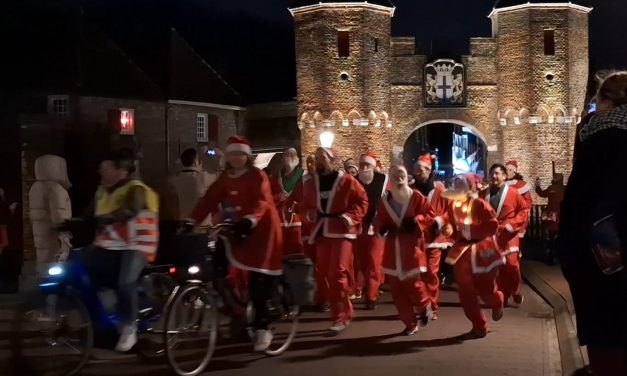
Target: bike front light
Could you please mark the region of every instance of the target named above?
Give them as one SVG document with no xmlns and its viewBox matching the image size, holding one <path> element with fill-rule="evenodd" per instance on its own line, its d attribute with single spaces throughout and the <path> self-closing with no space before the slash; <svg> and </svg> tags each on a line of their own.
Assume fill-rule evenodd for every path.
<svg viewBox="0 0 627 376">
<path fill-rule="evenodd" d="M 195 266 L 191 266 L 188 268 L 188 272 L 190 275 L 194 275 L 199 273 L 200 272 L 200 268 L 199 267 L 194 265 Z"/>
<path fill-rule="evenodd" d="M 58 276 L 62 274 L 63 274 L 63 268 L 60 266 L 56 265 L 51 267 L 48 269 L 48 274 L 51 276 Z"/>
</svg>

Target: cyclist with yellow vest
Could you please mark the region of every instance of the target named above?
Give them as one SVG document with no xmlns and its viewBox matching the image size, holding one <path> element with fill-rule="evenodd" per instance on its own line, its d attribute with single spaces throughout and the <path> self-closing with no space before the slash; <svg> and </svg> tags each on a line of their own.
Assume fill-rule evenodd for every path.
<svg viewBox="0 0 627 376">
<path fill-rule="evenodd" d="M 120 321 L 120 336 L 115 351 L 127 352 L 137 343 L 136 324 L 138 309 L 137 282 L 145 265 L 155 259 L 158 242 L 158 195 L 142 181 L 130 178 L 135 169 L 131 156 L 118 153 L 100 163 L 101 184 L 97 190 L 94 201 L 94 215 L 97 225 L 94 243 L 83 250 L 88 274 L 96 285 L 103 283 L 115 286 L 118 300 L 117 304 Z"/>
</svg>

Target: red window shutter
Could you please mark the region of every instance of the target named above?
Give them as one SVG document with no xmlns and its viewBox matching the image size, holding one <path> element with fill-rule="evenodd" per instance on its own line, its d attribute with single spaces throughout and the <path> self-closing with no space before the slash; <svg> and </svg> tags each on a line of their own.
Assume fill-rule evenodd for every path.
<svg viewBox="0 0 627 376">
<path fill-rule="evenodd" d="M 219 136 L 219 124 L 217 116 L 213 115 L 209 115 L 208 118 L 208 140 L 211 141 L 217 141 Z"/>
</svg>

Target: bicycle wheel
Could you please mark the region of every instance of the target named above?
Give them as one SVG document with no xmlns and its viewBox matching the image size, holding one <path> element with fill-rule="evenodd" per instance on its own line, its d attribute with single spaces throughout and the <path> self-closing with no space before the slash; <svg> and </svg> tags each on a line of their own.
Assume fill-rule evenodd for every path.
<svg viewBox="0 0 627 376">
<path fill-rule="evenodd" d="M 276 356 L 280 355 L 286 351 L 294 340 L 297 332 L 300 309 L 298 305 L 293 305 L 289 303 L 288 292 L 287 287 L 281 285 L 281 289 L 279 296 L 282 302 L 274 305 L 271 315 L 274 318 L 268 326 L 268 330 L 272 333 L 272 340 L 270 346 L 264 351 L 267 356 Z M 247 307 L 247 320 L 249 324 L 253 322 L 255 312 L 252 303 L 249 303 Z M 254 334 L 251 329 L 249 333 L 254 342 Z"/>
<path fill-rule="evenodd" d="M 13 364 L 20 370 L 20 374 L 43 376 L 69 376 L 77 374 L 84 367 L 90 356 L 93 346 L 94 335 L 92 323 L 88 312 L 79 297 L 70 293 L 65 295 L 49 295 L 37 294 L 18 306 L 14 319 L 13 326 L 12 350 Z"/>
<path fill-rule="evenodd" d="M 213 298 L 204 286 L 195 284 L 184 287 L 177 293 L 167 311 L 165 324 L 164 339 L 166 346 L 166 353 L 169 365 L 178 376 L 195 376 L 202 372 L 210 362 L 216 347 L 217 331 L 217 311 Z"/>
</svg>

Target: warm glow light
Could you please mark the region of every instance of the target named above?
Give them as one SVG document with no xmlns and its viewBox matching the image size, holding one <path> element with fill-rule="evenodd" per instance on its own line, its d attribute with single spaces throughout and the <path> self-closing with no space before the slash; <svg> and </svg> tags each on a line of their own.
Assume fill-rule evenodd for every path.
<svg viewBox="0 0 627 376">
<path fill-rule="evenodd" d="M 328 148 L 332 147 L 334 139 L 335 136 L 334 136 L 333 132 L 327 131 L 326 131 L 320 134 L 320 145 L 323 147 Z"/>
<path fill-rule="evenodd" d="M 456 202 L 455 203 L 456 208 L 457 207 L 461 207 L 462 205 L 462 203 L 458 201 Z"/>
<path fill-rule="evenodd" d="M 466 225 L 470 225 L 472 222 L 471 218 L 466 217 L 464 220 L 464 224 Z"/>
<path fill-rule="evenodd" d="M 465 213 L 467 212 L 468 208 L 465 204 L 462 208 L 462 212 Z"/>
</svg>

